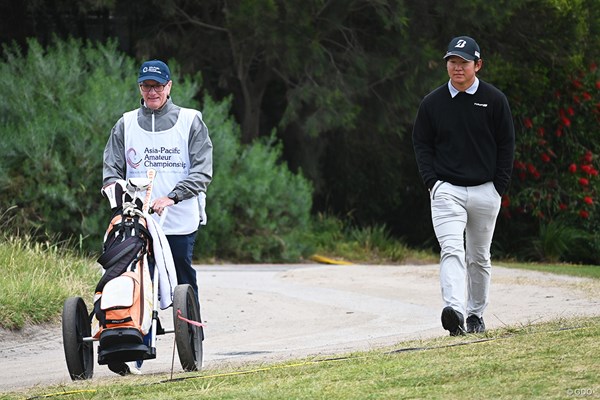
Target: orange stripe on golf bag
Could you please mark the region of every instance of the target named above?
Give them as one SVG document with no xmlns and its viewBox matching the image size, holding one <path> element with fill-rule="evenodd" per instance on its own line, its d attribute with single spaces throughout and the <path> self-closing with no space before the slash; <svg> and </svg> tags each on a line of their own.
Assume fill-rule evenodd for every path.
<svg viewBox="0 0 600 400">
<path fill-rule="evenodd" d="M 106 327 L 108 329 L 118 327 L 132 327 L 141 331 L 144 302 L 142 302 L 140 277 L 138 272 L 125 272 L 124 274 L 108 282 L 105 287 L 104 293 L 100 301 L 100 308 L 104 311 Z"/>
</svg>

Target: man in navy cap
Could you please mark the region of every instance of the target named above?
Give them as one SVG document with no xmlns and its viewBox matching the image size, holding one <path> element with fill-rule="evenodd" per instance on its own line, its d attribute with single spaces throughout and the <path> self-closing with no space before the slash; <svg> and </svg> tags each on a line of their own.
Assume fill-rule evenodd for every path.
<svg viewBox="0 0 600 400">
<path fill-rule="evenodd" d="M 199 111 L 178 106 L 173 103 L 170 94 L 173 83 L 169 66 L 160 60 L 149 60 L 140 66 L 137 82 L 141 99 L 139 108 L 125 113 L 113 127 L 104 151 L 103 178 L 103 188 L 120 179 L 146 177 L 147 169 L 153 169 L 157 172 L 153 182 L 153 199 L 151 207 L 160 216 L 168 208 L 162 226 L 173 255 L 178 284 L 190 284 L 198 298 L 198 288 L 195 269 L 191 265 L 196 234 L 200 225 L 206 224 L 205 195 L 213 174 L 212 153 L 213 146 L 206 126 Z M 111 369 L 121 373 L 126 366 Z"/>
<path fill-rule="evenodd" d="M 515 142 L 513 120 L 506 96 L 499 90 L 476 76 L 483 64 L 479 46 L 472 37 L 461 36 L 451 39 L 444 57 L 450 80 L 431 92 L 422 100 L 415 121 L 412 135 L 415 154 L 420 174 L 425 185 L 429 190 L 433 227 L 440 246 L 440 282 L 444 306 L 441 317 L 442 326 L 453 336 L 465 334 L 465 317 L 469 333 L 485 332 L 483 313 L 487 306 L 491 272 L 491 244 L 502 195 L 507 189 L 512 171 Z"/>
</svg>

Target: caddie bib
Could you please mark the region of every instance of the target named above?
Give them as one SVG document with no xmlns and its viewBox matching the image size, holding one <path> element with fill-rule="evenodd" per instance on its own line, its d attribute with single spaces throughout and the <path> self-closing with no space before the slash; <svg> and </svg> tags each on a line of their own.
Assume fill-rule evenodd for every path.
<svg viewBox="0 0 600 400">
<path fill-rule="evenodd" d="M 137 121 L 138 109 L 123 114 L 124 118 L 124 144 L 126 165 L 126 179 L 134 177 L 146 177 L 147 170 L 151 168 L 156 170 L 156 175 L 153 183 L 152 198 L 154 199 L 165 196 L 174 188 L 177 183 L 188 176 L 190 163 L 189 158 L 188 145 L 190 129 L 195 117 L 201 115 L 197 110 L 181 108 L 175 125 L 168 130 L 153 132 L 142 129 Z M 169 207 L 162 228 L 166 235 L 182 235 L 191 233 L 197 230 L 200 222 L 200 214 L 198 198 L 193 198 L 184 200 L 173 206 Z M 153 213 L 154 218 L 158 221 L 160 217 Z"/>
</svg>

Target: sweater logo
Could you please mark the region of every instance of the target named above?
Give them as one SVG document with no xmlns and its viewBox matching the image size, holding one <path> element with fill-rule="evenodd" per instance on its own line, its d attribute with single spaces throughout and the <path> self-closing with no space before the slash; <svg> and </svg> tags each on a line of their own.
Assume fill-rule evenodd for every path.
<svg viewBox="0 0 600 400">
<path fill-rule="evenodd" d="M 488 105 L 489 104 L 481 103 L 476 103 L 475 101 L 474 105 L 480 107 L 487 107 Z"/>
</svg>

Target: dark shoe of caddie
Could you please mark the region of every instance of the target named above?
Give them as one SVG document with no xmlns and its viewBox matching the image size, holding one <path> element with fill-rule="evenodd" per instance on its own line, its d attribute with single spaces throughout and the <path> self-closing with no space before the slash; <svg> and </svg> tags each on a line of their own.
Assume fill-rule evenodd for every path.
<svg viewBox="0 0 600 400">
<path fill-rule="evenodd" d="M 108 363 L 108 368 L 113 372 L 123 376 L 131 373 L 129 366 L 124 362 L 116 362 L 112 363 Z"/>
<path fill-rule="evenodd" d="M 451 336 L 457 336 L 465 334 L 464 323 L 464 318 L 461 313 L 457 312 L 452 307 L 448 306 L 443 309 L 442 313 L 441 318 L 442 325 L 444 329 L 449 331 Z"/>
<path fill-rule="evenodd" d="M 470 315 L 467 319 L 466 321 L 467 327 L 467 333 L 481 333 L 485 332 L 485 324 L 482 317 L 478 317 L 474 315 Z"/>
</svg>

